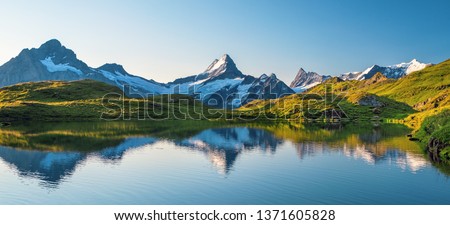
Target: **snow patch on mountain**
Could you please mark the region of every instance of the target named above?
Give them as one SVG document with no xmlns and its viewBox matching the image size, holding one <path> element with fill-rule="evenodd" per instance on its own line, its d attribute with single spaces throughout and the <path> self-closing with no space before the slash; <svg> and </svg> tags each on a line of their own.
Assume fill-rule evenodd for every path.
<svg viewBox="0 0 450 225">
<path fill-rule="evenodd" d="M 374 65 L 368 68 L 362 72 L 358 72 L 346 73 L 339 75 L 340 78 L 344 80 L 364 80 L 369 79 L 377 73 L 380 72 L 388 78 L 394 79 L 398 79 L 407 75 L 413 72 L 421 70 L 428 66 L 432 64 L 422 63 L 413 58 L 413 60 L 407 63 L 402 63 L 394 65 L 388 66 L 382 66 Z"/>
<path fill-rule="evenodd" d="M 370 67 L 365 70 L 358 75 L 355 79 L 356 80 L 360 80 L 364 79 L 364 76 L 368 74 L 368 73 L 374 69 L 375 65 L 374 65 Z"/>
<path fill-rule="evenodd" d="M 251 82 L 250 84 L 240 85 L 237 88 L 237 92 L 235 92 L 235 98 L 231 101 L 231 105 L 235 108 L 236 108 L 240 107 L 243 103 L 242 100 L 249 94 L 249 90 L 253 85 Z"/>
<path fill-rule="evenodd" d="M 210 82 L 206 82 L 202 83 L 194 88 L 195 92 L 199 92 L 203 95 L 202 96 L 217 92 L 220 90 L 225 89 L 229 89 L 235 86 L 240 84 L 243 80 L 243 78 L 237 78 L 233 79 L 229 79 L 217 80 Z"/>
<path fill-rule="evenodd" d="M 222 66 L 226 64 L 226 57 L 225 55 L 223 56 L 218 60 L 217 59 L 213 61 L 213 62 L 207 69 L 204 73 L 210 73 L 221 68 L 221 66 L 224 70 L 219 72 L 222 72 L 220 73 L 225 72 L 226 69 L 227 68 Z"/>
<path fill-rule="evenodd" d="M 108 79 L 116 83 L 117 86 L 123 88 L 125 84 L 126 85 L 130 85 L 130 86 L 135 92 L 137 87 L 138 88 L 148 91 L 148 93 L 159 94 L 165 94 L 170 93 L 170 92 L 169 88 L 156 84 L 150 82 L 142 78 L 134 76 L 125 75 L 117 71 L 114 73 L 108 71 L 102 70 L 97 71 L 102 74 Z"/>
<path fill-rule="evenodd" d="M 299 93 L 303 92 L 310 88 L 311 88 L 320 84 L 322 82 L 315 82 L 308 84 L 308 85 L 296 87 L 291 89 L 295 90 L 294 91 L 294 92 Z"/>
<path fill-rule="evenodd" d="M 415 59 L 414 58 L 411 62 L 407 63 L 402 63 L 394 66 L 401 68 L 406 68 L 406 74 L 409 74 L 413 72 L 421 70 L 432 64 L 421 63 Z"/>
<path fill-rule="evenodd" d="M 82 71 L 76 68 L 69 65 L 68 63 L 64 64 L 55 64 L 52 59 L 52 57 L 47 57 L 43 60 L 40 60 L 41 63 L 46 67 L 49 72 L 63 72 L 70 71 L 75 73 L 81 76 L 82 75 L 83 75 Z"/>
</svg>

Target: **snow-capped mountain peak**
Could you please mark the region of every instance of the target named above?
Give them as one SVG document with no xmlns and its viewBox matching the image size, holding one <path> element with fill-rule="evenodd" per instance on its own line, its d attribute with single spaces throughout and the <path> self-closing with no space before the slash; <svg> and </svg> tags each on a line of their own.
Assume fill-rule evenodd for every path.
<svg viewBox="0 0 450 225">
<path fill-rule="evenodd" d="M 421 70 L 430 65 L 432 64 L 430 64 L 422 63 L 417 60 L 418 59 L 414 59 L 407 63 L 402 63 L 395 65 L 389 67 L 394 68 L 403 68 L 405 71 L 405 75 L 406 75 L 413 72 Z"/>
<path fill-rule="evenodd" d="M 416 59 L 410 60 L 412 61 L 389 66 L 384 66 L 374 65 L 368 68 L 362 72 L 356 72 L 341 74 L 339 77 L 344 80 L 364 80 L 369 79 L 377 73 L 380 72 L 388 78 L 394 79 L 398 79 L 411 73 L 417 71 L 424 69 L 426 67 L 432 64 L 421 63 Z"/>
<path fill-rule="evenodd" d="M 243 74 L 237 69 L 236 65 L 229 55 L 228 54 L 224 54 L 221 58 L 217 59 L 214 60 L 202 74 L 206 74 L 208 77 L 212 78 L 224 75 L 224 74 L 229 76 L 226 77 L 230 78 L 243 77 Z"/>
<path fill-rule="evenodd" d="M 210 73 L 220 68 L 225 68 L 226 70 L 226 65 L 230 60 L 232 63 L 232 60 L 228 54 L 224 54 L 220 59 L 215 59 L 211 65 L 206 69 L 204 73 Z"/>
<path fill-rule="evenodd" d="M 370 67 L 363 71 L 362 74 L 367 74 L 378 65 L 374 65 Z"/>
</svg>

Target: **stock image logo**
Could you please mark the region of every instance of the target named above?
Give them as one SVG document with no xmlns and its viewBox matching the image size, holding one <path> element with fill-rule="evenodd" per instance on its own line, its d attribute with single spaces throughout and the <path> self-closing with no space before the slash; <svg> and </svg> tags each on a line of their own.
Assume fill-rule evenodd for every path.
<svg viewBox="0 0 450 225">
<path fill-rule="evenodd" d="M 129 86 L 124 86 L 123 92 L 114 92 L 105 94 L 102 99 L 102 104 L 104 108 L 100 118 L 104 120 L 128 120 L 132 119 L 145 120 L 165 120 L 169 119 L 186 120 L 217 119 L 226 119 L 231 120 L 235 119 L 249 121 L 261 119 L 268 120 L 278 120 L 283 119 L 313 121 L 337 121 L 350 118 L 342 106 L 348 98 L 348 92 L 340 90 L 333 90 L 334 84 L 326 84 L 323 89 L 316 92 L 309 92 L 297 94 L 287 93 L 271 93 L 272 88 L 269 86 L 263 96 L 261 93 L 228 93 L 228 92 L 208 94 L 203 94 L 195 91 L 195 87 L 191 89 L 189 93 L 183 94 L 171 94 L 157 95 L 149 94 L 145 96 L 140 93 L 133 93 Z M 372 100 L 373 104 L 377 104 L 376 100 Z"/>
</svg>

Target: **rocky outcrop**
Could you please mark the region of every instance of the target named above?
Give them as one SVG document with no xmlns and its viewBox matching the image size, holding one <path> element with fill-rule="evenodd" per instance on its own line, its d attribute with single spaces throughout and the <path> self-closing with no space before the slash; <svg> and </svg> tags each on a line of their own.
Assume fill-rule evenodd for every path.
<svg viewBox="0 0 450 225">
<path fill-rule="evenodd" d="M 382 82 L 386 80 L 388 80 L 388 78 L 382 74 L 378 72 L 379 73 L 377 73 L 372 77 L 364 82 L 365 85 L 369 85 L 378 83 Z"/>
<path fill-rule="evenodd" d="M 367 95 L 362 97 L 357 101 L 358 105 L 364 106 L 377 107 L 377 108 L 385 106 L 385 104 L 383 102 L 379 101 L 375 95 Z"/>
</svg>

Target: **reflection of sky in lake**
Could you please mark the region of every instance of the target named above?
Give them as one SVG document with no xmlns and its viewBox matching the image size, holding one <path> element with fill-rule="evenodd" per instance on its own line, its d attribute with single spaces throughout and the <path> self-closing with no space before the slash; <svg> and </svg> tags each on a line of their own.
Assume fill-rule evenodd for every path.
<svg viewBox="0 0 450 225">
<path fill-rule="evenodd" d="M 165 138 L 143 137 L 132 137 L 124 139 L 119 145 L 90 152 L 64 151 L 54 152 L 31 150 L 22 150 L 9 147 L 0 147 L 0 173 L 2 177 L 0 184 L 0 203 L 67 204 L 316 204 L 324 203 L 339 204 L 349 203 L 380 204 L 450 203 L 449 183 L 446 175 L 440 173 L 427 159 L 423 154 L 404 148 L 412 145 L 403 137 L 383 137 L 375 131 L 371 137 L 352 134 L 342 141 L 313 141 L 295 142 L 288 138 L 278 137 L 265 129 L 242 127 L 206 129 L 189 137 L 174 140 Z M 424 198 L 426 188 L 433 188 L 435 196 Z"/>
</svg>

